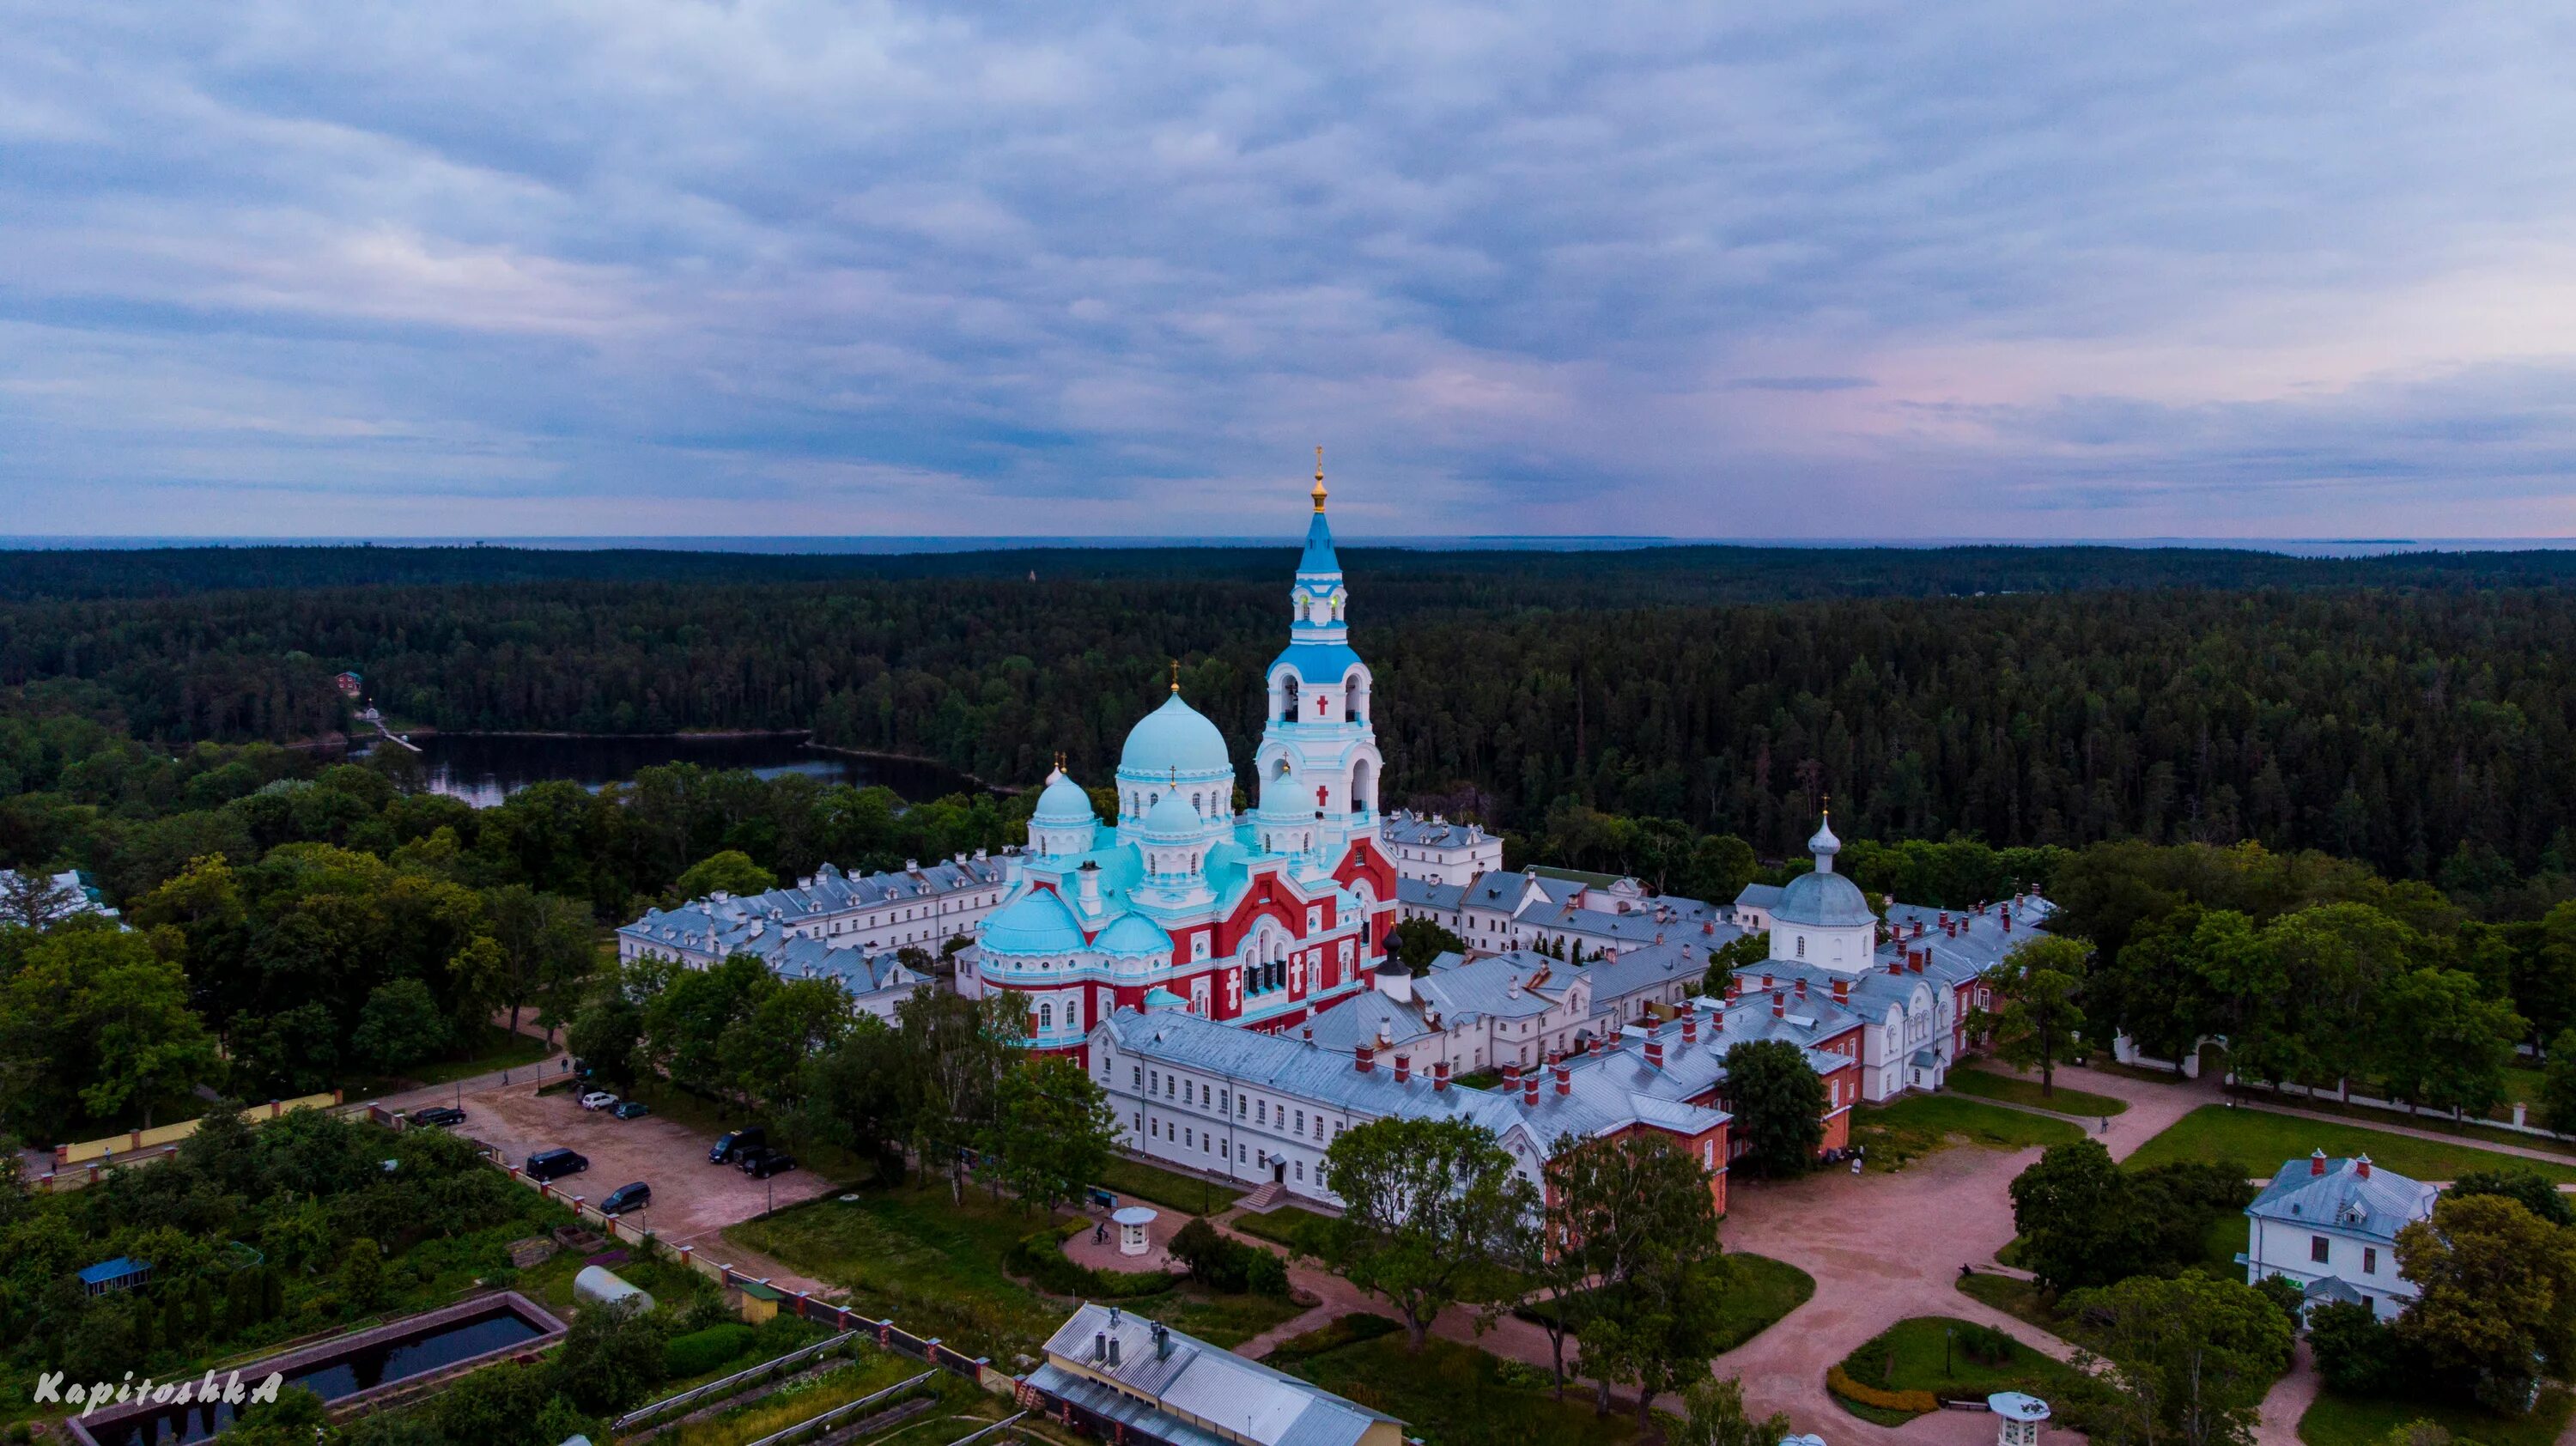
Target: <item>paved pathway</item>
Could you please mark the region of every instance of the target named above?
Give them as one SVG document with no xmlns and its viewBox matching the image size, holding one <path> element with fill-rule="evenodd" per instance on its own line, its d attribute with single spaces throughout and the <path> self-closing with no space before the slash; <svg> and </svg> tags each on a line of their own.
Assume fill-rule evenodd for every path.
<svg viewBox="0 0 2576 1446">
<path fill-rule="evenodd" d="M 2062 1360 L 2074 1352 L 2069 1344 L 1976 1301 L 1954 1288 L 1961 1263 L 1992 1270 L 1994 1253 L 2013 1238 L 2008 1184 L 2038 1153 L 1953 1146 L 1886 1174 L 1822 1174 L 1782 1185 L 1747 1181 L 1730 1191 L 1727 1246 L 1790 1261 L 1817 1281 L 1815 1296 L 1779 1323 L 1715 1363 L 1719 1372 L 1742 1377 L 1749 1410 L 1787 1412 L 1797 1429 L 1823 1435 L 1830 1442 L 1968 1443 L 1992 1439 L 1994 1419 L 1981 1413 L 1937 1413 L 1891 1429 L 1859 1420 L 1833 1404 L 1823 1385 L 1826 1370 L 1887 1326 L 1911 1316 L 1946 1315 L 1993 1325 Z M 2063 1070 L 2060 1082 L 2130 1101 L 2130 1108 L 2093 1133 L 2120 1158 L 2216 1094 L 2189 1084 L 2167 1085 L 2081 1070 Z"/>
</svg>

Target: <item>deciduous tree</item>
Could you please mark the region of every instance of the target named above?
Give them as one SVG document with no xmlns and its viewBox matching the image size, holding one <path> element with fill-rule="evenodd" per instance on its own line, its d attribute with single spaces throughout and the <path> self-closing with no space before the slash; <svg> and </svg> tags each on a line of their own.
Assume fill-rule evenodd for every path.
<svg viewBox="0 0 2576 1446">
<path fill-rule="evenodd" d="M 2086 1022 L 2078 1003 L 2088 952 L 2081 940 L 2042 935 L 2019 944 L 1984 976 L 2000 1006 L 1990 1013 L 1981 1010 L 1970 1025 L 1971 1032 L 1990 1034 L 1994 1051 L 2005 1063 L 2040 1072 L 2043 1095 L 2053 1094 L 2053 1070 L 2072 1050 Z"/>
<path fill-rule="evenodd" d="M 1775 1178 L 1793 1177 L 1812 1168 L 1824 1139 L 1828 1090 L 1797 1046 L 1781 1039 L 1737 1042 L 1725 1052 L 1722 1096 L 1734 1117 L 1729 1134 L 1747 1144 L 1737 1163 L 1750 1173 Z"/>
<path fill-rule="evenodd" d="M 2064 1303 L 2088 1321 L 2101 1354 L 2116 1372 L 2120 1389 L 2107 1393 L 2096 1414 L 2096 1438 L 2143 1446 L 2166 1442 L 2179 1446 L 2250 1446 L 2261 1400 L 2290 1361 L 2292 1330 L 2286 1317 L 2256 1290 L 2240 1282 L 2188 1272 L 2174 1277 L 2135 1276 L 2105 1288 L 2074 1293 Z"/>
<path fill-rule="evenodd" d="M 1489 1130 L 1465 1121 L 1387 1118 L 1342 1131 L 1329 1146 L 1323 1164 L 1324 1183 L 1344 1202 L 1345 1212 L 1326 1232 L 1325 1257 L 1351 1283 L 1387 1300 L 1404 1320 L 1412 1347 L 1419 1350 L 1439 1312 L 1453 1303 L 1494 1301 L 1504 1289 L 1498 1265 L 1509 1258 L 1514 1234 L 1539 1205 L 1534 1192 Z"/>
<path fill-rule="evenodd" d="M 2576 1230 L 2543 1221 L 2514 1200 L 2497 1194 L 2437 1199 L 2431 1218 L 2399 1230 L 2395 1254 L 2401 1274 L 2420 1290 L 2395 1325 L 2400 1341 L 2454 1386 L 2495 1408 L 2520 1411 L 2535 1374 L 2556 1375 L 2567 1369 L 2576 1346 Z"/>
</svg>

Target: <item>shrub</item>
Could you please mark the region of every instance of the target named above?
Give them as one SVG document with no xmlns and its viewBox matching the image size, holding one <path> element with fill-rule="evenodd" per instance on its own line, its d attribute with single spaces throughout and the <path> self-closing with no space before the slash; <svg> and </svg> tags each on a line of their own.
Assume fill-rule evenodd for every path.
<svg viewBox="0 0 2576 1446">
<path fill-rule="evenodd" d="M 2014 1342 L 2008 1334 L 1994 1327 L 1972 1324 L 1959 1331 L 1956 1338 L 1956 1346 L 1971 1361 L 1986 1364 L 2002 1364 L 2010 1359 Z"/>
<path fill-rule="evenodd" d="M 2397 1338 L 2365 1303 L 2334 1302 L 2320 1306 L 2310 1313 L 2308 1327 L 2311 1351 L 2324 1384 L 2341 1394 L 2366 1397 L 2388 1393 L 2396 1381 L 2398 1362 Z"/>
<path fill-rule="evenodd" d="M 1931 1392 L 1917 1389 L 1893 1390 L 1866 1385 L 1854 1379 L 1838 1364 L 1828 1370 L 1827 1383 L 1830 1391 L 1858 1404 L 1886 1410 L 1923 1414 L 1941 1410 L 1940 1402 Z"/>
<path fill-rule="evenodd" d="M 1270 1252 L 1228 1237 L 1201 1219 L 1193 1219 L 1176 1234 L 1167 1247 L 1172 1257 L 1182 1262 L 1192 1277 L 1214 1290 L 1227 1293 L 1251 1293 L 1282 1297 L 1289 1293 L 1284 1263 Z"/>
<path fill-rule="evenodd" d="M 665 1346 L 664 1361 L 666 1378 L 681 1379 L 705 1374 L 734 1359 L 753 1343 L 755 1334 L 750 1326 L 736 1322 L 704 1327 L 672 1338 Z"/>
</svg>

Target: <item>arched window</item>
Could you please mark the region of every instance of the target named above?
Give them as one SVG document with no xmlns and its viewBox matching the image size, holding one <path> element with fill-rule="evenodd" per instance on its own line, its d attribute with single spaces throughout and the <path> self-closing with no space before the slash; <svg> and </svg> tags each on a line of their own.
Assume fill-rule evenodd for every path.
<svg viewBox="0 0 2576 1446">
<path fill-rule="evenodd" d="M 1041 1031 L 1047 1031 L 1053 1029 L 1053 1013 L 1051 1005 L 1042 1003 L 1039 1012 L 1039 1027 Z"/>
<path fill-rule="evenodd" d="M 1801 933 L 1796 938 L 1796 957 L 1802 959 L 1806 956 L 1806 937 Z"/>
<path fill-rule="evenodd" d="M 1193 793 L 1191 803 L 1194 810 L 1204 817 L 1207 811 L 1204 794 L 1199 793 Z"/>
</svg>

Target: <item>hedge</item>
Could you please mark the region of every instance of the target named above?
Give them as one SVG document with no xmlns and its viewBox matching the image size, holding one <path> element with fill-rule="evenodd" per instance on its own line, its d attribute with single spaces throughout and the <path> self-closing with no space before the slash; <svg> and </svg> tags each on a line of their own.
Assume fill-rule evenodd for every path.
<svg viewBox="0 0 2576 1446">
<path fill-rule="evenodd" d="M 1920 1389 L 1892 1390 L 1864 1385 L 1853 1378 L 1838 1363 L 1827 1371 L 1827 1384 L 1830 1391 L 1856 1403 L 1886 1410 L 1923 1414 L 1941 1410 L 1941 1403 L 1932 1392 Z"/>
<path fill-rule="evenodd" d="M 734 1359 L 753 1343 L 755 1332 L 748 1325 L 728 1322 L 672 1337 L 665 1345 L 665 1374 L 670 1379 L 683 1379 L 704 1374 Z"/>
</svg>

